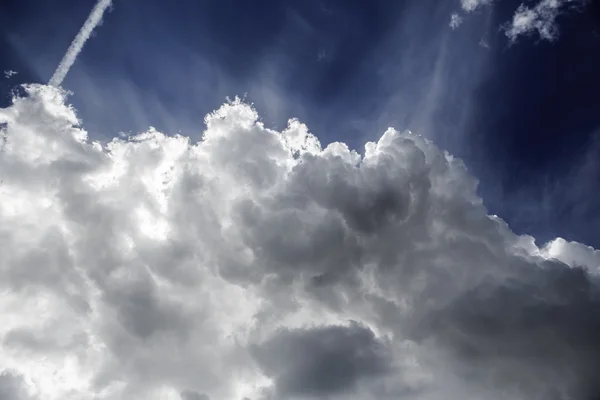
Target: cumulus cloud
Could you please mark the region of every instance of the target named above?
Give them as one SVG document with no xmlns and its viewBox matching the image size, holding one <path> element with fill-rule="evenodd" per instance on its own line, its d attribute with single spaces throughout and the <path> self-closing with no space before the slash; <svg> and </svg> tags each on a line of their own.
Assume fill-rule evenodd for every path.
<svg viewBox="0 0 600 400">
<path fill-rule="evenodd" d="M 23 377 L 11 371 L 6 370 L 1 372 L 0 373 L 0 399 L 13 400 L 33 400 L 34 398 L 29 394 L 26 386 L 23 381 Z"/>
<path fill-rule="evenodd" d="M 557 17 L 571 7 L 577 5 L 581 5 L 586 1 L 580 0 L 542 0 L 533 7 L 529 7 L 522 3 L 516 11 L 511 21 L 507 23 L 504 29 L 507 36 L 513 43 L 520 35 L 527 35 L 537 33 L 541 39 L 552 41 L 558 36 L 558 28 L 556 22 Z"/>
<path fill-rule="evenodd" d="M 338 393 L 344 393 L 354 388 L 364 378 L 383 376 L 392 370 L 392 352 L 385 343 L 377 339 L 371 330 L 353 322 L 348 326 L 331 326 L 306 329 L 285 330 L 278 332 L 265 343 L 255 347 L 253 353 L 262 370 L 270 377 L 274 378 L 275 385 L 274 389 L 276 398 L 287 398 L 295 396 L 313 397 L 318 398 Z"/>
<path fill-rule="evenodd" d="M 463 20 L 461 16 L 459 14 L 455 13 L 454 12 L 451 16 L 451 20 L 449 26 L 453 29 L 455 29 L 459 27 Z"/>
<path fill-rule="evenodd" d="M 560 15 L 571 9 L 583 8 L 588 2 L 587 0 L 540 0 L 535 5 L 529 6 L 524 3 L 520 4 L 514 13 L 513 18 L 502 26 L 502 29 L 511 42 L 515 42 L 520 36 L 537 34 L 541 39 L 551 41 L 555 40 L 558 36 L 558 27 L 556 21 Z M 461 8 L 463 12 L 468 13 L 472 12 L 483 6 L 487 6 L 492 4 L 493 0 L 461 0 Z M 458 27 L 462 22 L 463 18 L 460 14 L 455 13 L 451 15 L 450 26 L 454 29 Z"/>
<path fill-rule="evenodd" d="M 469 12 L 473 11 L 482 6 L 485 6 L 491 4 L 492 0 L 461 0 L 461 6 L 464 11 Z"/>
<path fill-rule="evenodd" d="M 18 74 L 18 72 L 13 70 L 6 70 L 5 69 L 4 74 L 5 79 L 8 79 Z"/>
<path fill-rule="evenodd" d="M 0 306 L 3 317 L 0 336 L 0 393 L 7 399 L 313 399 L 528 399 L 591 399 L 599 395 L 600 319 L 599 251 L 561 238 L 539 247 L 532 237 L 516 235 L 499 217 L 489 215 L 476 192 L 477 182 L 461 162 L 416 134 L 388 129 L 377 142 L 367 142 L 362 155 L 337 142 L 325 146 L 296 119 L 280 132 L 265 128 L 253 108 L 236 99 L 206 117 L 201 141 L 194 143 L 182 136 L 168 136 L 154 130 L 104 143 L 91 141 L 59 88 L 31 85 L 10 107 L 0 110 L 0 254 Z"/>
</svg>

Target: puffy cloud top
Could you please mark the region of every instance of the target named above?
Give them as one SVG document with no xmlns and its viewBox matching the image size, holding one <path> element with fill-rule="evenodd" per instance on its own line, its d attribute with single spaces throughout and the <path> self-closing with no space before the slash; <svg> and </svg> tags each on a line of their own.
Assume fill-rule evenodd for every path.
<svg viewBox="0 0 600 400">
<path fill-rule="evenodd" d="M 532 237 L 515 235 L 499 217 L 489 215 L 476 192 L 477 182 L 461 162 L 416 134 L 388 129 L 377 142 L 368 142 L 361 155 L 340 142 L 324 146 L 296 119 L 281 133 L 265 127 L 252 107 L 236 99 L 206 117 L 202 140 L 196 144 L 181 136 L 169 136 L 154 130 L 104 143 L 90 141 L 61 90 L 32 84 L 10 107 L 0 110 L 0 305 L 3 318 L 0 330 L 0 398 L 5 399 L 336 399 L 505 399 L 591 399 L 599 394 L 600 326 L 599 251 L 560 238 L 540 248 Z"/>
</svg>

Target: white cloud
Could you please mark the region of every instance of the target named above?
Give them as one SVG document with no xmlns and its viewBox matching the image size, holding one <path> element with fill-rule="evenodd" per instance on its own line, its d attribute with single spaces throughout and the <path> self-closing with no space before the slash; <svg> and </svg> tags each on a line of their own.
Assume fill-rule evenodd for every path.
<svg viewBox="0 0 600 400">
<path fill-rule="evenodd" d="M 461 6 L 464 11 L 469 12 L 473 11 L 482 6 L 485 6 L 491 4 L 492 0 L 461 0 Z"/>
<path fill-rule="evenodd" d="M 512 20 L 505 26 L 505 32 L 511 41 L 515 41 L 519 36 L 537 33 L 543 39 L 552 41 L 558 36 L 558 28 L 556 24 L 556 18 L 570 6 L 579 5 L 583 4 L 583 0 L 542 0 L 532 8 L 522 4 L 518 8 L 515 13 Z"/>
<path fill-rule="evenodd" d="M 13 70 L 5 70 L 4 73 L 5 78 L 8 79 L 12 77 L 13 76 L 18 74 L 19 73 Z"/>
<path fill-rule="evenodd" d="M 463 21 L 463 19 L 459 14 L 455 13 L 454 12 L 451 16 L 451 20 L 449 26 L 453 29 L 454 29 L 458 28 Z"/>
<path fill-rule="evenodd" d="M 512 43 L 520 36 L 537 33 L 541 39 L 552 41 L 556 39 L 558 35 L 558 27 L 556 23 L 556 19 L 569 8 L 581 8 L 586 5 L 587 0 L 539 0 L 539 2 L 532 7 L 522 3 L 516 10 L 511 21 L 509 21 L 501 27 Z M 487 6 L 492 4 L 493 0 L 461 0 L 461 8 L 466 13 L 470 13 L 483 6 Z M 451 21 L 450 26 L 454 29 L 458 27 L 462 22 L 463 18 L 460 14 L 455 13 L 451 15 Z"/>
<path fill-rule="evenodd" d="M 252 107 L 235 100 L 206 117 L 203 141 L 191 144 L 187 137 L 165 135 L 152 129 L 140 135 L 103 144 L 90 141 L 58 88 L 27 86 L 28 96 L 1 110 L 0 185 L 0 341 L 0 392 L 8 399 L 265 399 L 269 398 L 420 399 L 504 398 L 545 399 L 559 392 L 578 400 L 598 393 L 597 364 L 599 343 L 598 250 L 559 239 L 539 249 L 532 237 L 515 235 L 500 218 L 489 216 L 476 193 L 476 181 L 459 161 L 417 135 L 388 130 L 377 143 L 367 143 L 363 157 L 339 142 L 323 147 L 304 125 L 293 119 L 283 133 L 264 128 Z"/>
</svg>

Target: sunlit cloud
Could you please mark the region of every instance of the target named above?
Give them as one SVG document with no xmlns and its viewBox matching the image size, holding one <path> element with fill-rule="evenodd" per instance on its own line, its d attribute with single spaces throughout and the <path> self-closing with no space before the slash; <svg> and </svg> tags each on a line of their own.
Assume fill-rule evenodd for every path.
<svg viewBox="0 0 600 400">
<path fill-rule="evenodd" d="M 362 155 L 340 142 L 325 145 L 296 119 L 280 132 L 264 127 L 252 106 L 235 99 L 206 116 L 202 139 L 196 143 L 184 136 L 168 136 L 156 130 L 100 143 L 90 139 L 60 89 L 32 84 L 10 107 L 1 110 L 0 185 L 0 304 L 3 320 L 0 330 L 0 393 L 11 399 L 282 399 L 339 398 L 360 400 L 405 398 L 424 399 L 502 398 L 547 399 L 559 392 L 572 399 L 587 399 L 598 392 L 597 366 L 599 342 L 599 251 L 581 244 L 558 239 L 540 246 L 532 237 L 516 235 L 499 217 L 489 215 L 476 191 L 478 182 L 457 159 L 415 133 L 388 130 L 376 141 L 366 143 Z"/>
</svg>

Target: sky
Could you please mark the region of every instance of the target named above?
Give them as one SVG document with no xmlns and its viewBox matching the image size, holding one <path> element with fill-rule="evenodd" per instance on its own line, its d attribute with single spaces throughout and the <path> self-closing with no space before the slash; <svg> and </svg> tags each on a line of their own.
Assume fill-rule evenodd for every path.
<svg viewBox="0 0 600 400">
<path fill-rule="evenodd" d="M 0 236 L 0 302 L 4 323 L 0 330 L 0 400 L 65 399 L 283 400 L 288 399 L 599 399 L 600 202 L 600 3 L 581 0 L 439 0 L 242 0 L 160 1 L 6 0 L 0 3 Z"/>
<path fill-rule="evenodd" d="M 358 151 L 389 126 L 402 130 L 409 129 L 432 139 L 441 147 L 464 159 L 481 182 L 480 191 L 492 213 L 504 217 L 517 232 L 532 234 L 544 242 L 558 235 L 599 246 L 597 230 L 600 214 L 595 198 L 599 177 L 594 155 L 598 147 L 600 43 L 598 2 L 540 2 L 561 4 L 557 16 L 548 13 L 555 34 L 545 39 L 534 27 L 541 19 L 531 21 L 532 30 L 510 39 L 502 28 L 513 19 L 520 1 L 383 1 L 339 0 L 181 1 L 167 8 L 162 1 L 143 1 L 129 1 L 114 5 L 68 75 L 63 86 L 74 93 L 71 99 L 92 136 L 110 140 L 114 132 L 139 132 L 151 126 L 169 133 L 181 132 L 197 139 L 202 131 L 201 118 L 228 98 L 239 96 L 256 105 L 266 125 L 280 130 L 290 118 L 300 118 L 325 142 L 342 140 Z M 95 3 L 91 1 L 6 0 L 1 15 L 2 69 L 20 72 L 2 83 L 3 103 L 10 102 L 10 89 L 22 82 L 47 82 Z M 463 22 L 456 30 L 449 26 L 453 14 Z"/>
</svg>

